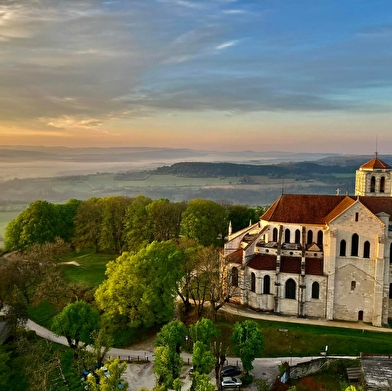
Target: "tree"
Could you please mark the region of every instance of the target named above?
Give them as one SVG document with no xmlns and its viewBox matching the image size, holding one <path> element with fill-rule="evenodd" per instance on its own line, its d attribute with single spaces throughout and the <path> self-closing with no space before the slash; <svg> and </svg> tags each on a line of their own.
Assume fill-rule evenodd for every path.
<svg viewBox="0 0 392 391">
<path fill-rule="evenodd" d="M 210 377 L 206 374 L 200 374 L 196 373 L 194 376 L 193 383 L 193 387 L 194 391 L 213 391 L 215 390 L 215 386 L 211 382 L 211 381 Z"/>
<path fill-rule="evenodd" d="M 39 200 L 32 203 L 13 221 L 7 226 L 5 234 L 5 250 L 21 250 L 26 251 L 34 244 L 42 244 L 46 242 L 53 242 L 56 237 L 61 235 L 60 229 L 61 223 L 59 209 L 53 204 L 46 201 L 41 201 Z"/>
<path fill-rule="evenodd" d="M 31 303 L 31 296 L 36 293 L 36 289 L 42 281 L 53 273 L 57 262 L 69 249 L 69 244 L 65 243 L 63 239 L 55 238 L 54 242 L 50 243 L 36 244 L 31 245 L 28 252 L 23 253 L 17 252 L 10 254 L 3 258 L 3 262 L 0 268 L 2 272 L 0 279 L 5 285 L 0 288 L 1 304 L 3 305 L 6 297 L 13 289 L 15 285 L 26 299 L 27 303 Z"/>
<path fill-rule="evenodd" d="M 138 196 L 131 205 L 129 205 L 126 211 L 125 224 L 125 249 L 128 251 L 137 252 L 139 251 L 153 241 L 153 239 L 151 224 L 146 207 L 153 201 L 151 199 L 143 196 Z"/>
<path fill-rule="evenodd" d="M 7 327 L 11 334 L 15 336 L 18 328 L 23 327 L 26 325 L 28 318 L 28 309 L 27 302 L 24 296 L 20 290 L 15 286 L 13 291 L 7 302 L 6 315 L 6 319 Z"/>
<path fill-rule="evenodd" d="M 180 354 L 181 348 L 185 342 L 185 338 L 187 334 L 187 329 L 185 325 L 180 321 L 176 320 L 169 323 L 163 326 L 161 330 L 157 335 L 155 342 L 155 346 L 166 346 L 170 349 L 174 351 L 178 354 Z"/>
<path fill-rule="evenodd" d="M 256 322 L 251 320 L 246 320 L 242 322 L 237 322 L 234 324 L 233 331 L 231 339 L 234 345 L 234 353 L 240 357 L 243 365 L 244 370 L 248 373 L 253 367 L 252 363 L 255 358 L 260 356 L 264 345 L 263 335 Z"/>
<path fill-rule="evenodd" d="M 217 313 L 220 308 L 234 296 L 239 292 L 239 288 L 231 283 L 230 277 L 221 266 L 220 252 L 212 246 L 199 249 L 196 255 L 198 259 L 196 269 L 194 270 L 192 280 L 190 284 L 192 290 L 191 295 L 197 308 L 197 312 L 200 317 L 203 313 L 204 304 L 209 300 L 212 319 L 216 320 Z"/>
<path fill-rule="evenodd" d="M 219 337 L 220 331 L 214 323 L 209 319 L 203 318 L 190 326 L 189 331 L 192 341 L 195 343 L 199 341 L 203 343 L 207 346 L 209 346 L 213 339 Z"/>
<path fill-rule="evenodd" d="M 92 375 L 87 376 L 87 389 L 93 391 L 114 391 L 119 389 L 119 385 L 122 384 L 122 389 L 126 390 L 128 387 L 128 383 L 121 378 L 126 369 L 126 362 L 120 362 L 119 358 L 115 359 L 111 358 L 104 366 L 94 371 L 96 376 Z"/>
<path fill-rule="evenodd" d="M 125 233 L 124 227 L 127 207 L 133 202 L 132 198 L 121 196 L 112 196 L 110 197 L 106 197 L 101 200 L 102 206 L 102 228 L 100 234 L 100 248 L 105 251 L 121 254 L 123 250 L 125 242 Z"/>
<path fill-rule="evenodd" d="M 182 216 L 182 228 L 183 234 L 187 237 L 195 240 L 200 244 L 204 246 L 217 245 L 217 244 L 222 245 L 227 232 L 227 220 L 226 209 L 222 206 L 212 201 L 200 199 L 195 199 L 188 202 L 188 205 Z"/>
<path fill-rule="evenodd" d="M 172 318 L 174 313 L 176 293 L 178 289 L 178 284 L 182 277 L 181 265 L 183 261 L 183 255 L 172 241 L 166 242 L 154 242 L 135 254 L 125 253 L 114 261 L 108 263 L 106 273 L 108 277 L 98 288 L 95 295 L 99 308 L 105 311 L 108 316 L 126 316 L 130 326 L 137 327 L 141 326 L 149 327 L 155 324 L 163 324 Z"/>
<path fill-rule="evenodd" d="M 84 301 L 77 301 L 66 306 L 61 313 L 55 316 L 52 323 L 52 331 L 57 335 L 65 336 L 70 347 L 76 356 L 79 355 L 77 351 L 80 347 L 80 342 L 87 344 L 92 342 L 91 332 L 98 329 L 99 321 L 99 313 Z"/>
<path fill-rule="evenodd" d="M 180 354 L 176 353 L 175 350 L 171 349 L 167 346 L 159 346 L 155 351 L 155 357 L 153 370 L 157 377 L 157 385 L 159 386 L 163 385 L 166 389 L 169 388 L 173 388 L 173 383 L 175 379 L 179 378 L 180 370 L 183 364 Z"/>
<path fill-rule="evenodd" d="M 103 205 L 99 198 L 91 198 L 86 201 L 83 201 L 78 207 L 74 219 L 74 232 L 73 243 L 77 250 L 94 247 L 97 253 L 99 250 L 99 243 L 101 234 L 102 222 L 102 213 Z"/>
<path fill-rule="evenodd" d="M 70 199 L 64 204 L 60 204 L 56 206 L 59 212 L 60 218 L 60 229 L 59 234 L 61 234 L 61 238 L 68 243 L 70 243 L 74 235 L 74 218 L 76 214 L 77 210 L 79 206 L 83 201 L 75 199 Z"/>
<path fill-rule="evenodd" d="M 164 241 L 174 239 L 178 239 L 180 234 L 180 230 L 181 216 L 186 207 L 185 203 L 173 203 L 166 199 L 160 199 L 153 202 L 146 206 L 146 208 L 151 226 L 154 241 Z"/>
<path fill-rule="evenodd" d="M 207 345 L 200 341 L 194 342 L 193 349 L 192 360 L 194 371 L 202 374 L 207 374 L 210 372 L 216 361 L 213 353 L 209 349 Z"/>
<path fill-rule="evenodd" d="M 198 252 L 202 247 L 193 240 L 184 238 L 181 238 L 179 241 L 178 248 L 183 251 L 184 257 L 184 262 L 182 263 L 182 267 L 183 277 L 180 282 L 179 287 L 177 294 L 181 299 L 184 305 L 185 314 L 188 314 L 192 307 L 190 302 L 192 295 L 193 284 L 195 272 L 199 261 L 197 256 Z"/>
<path fill-rule="evenodd" d="M 10 358 L 11 354 L 11 352 L 7 352 L 2 344 L 0 344 L 0 387 L 5 387 L 11 374 L 11 369 L 9 365 Z"/>
</svg>

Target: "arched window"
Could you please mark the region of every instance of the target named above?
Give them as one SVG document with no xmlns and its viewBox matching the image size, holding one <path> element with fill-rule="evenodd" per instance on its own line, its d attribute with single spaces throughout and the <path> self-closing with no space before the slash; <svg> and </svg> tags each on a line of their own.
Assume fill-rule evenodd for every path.
<svg viewBox="0 0 392 391">
<path fill-rule="evenodd" d="M 263 281 L 263 294 L 270 294 L 270 277 L 269 275 L 265 275 Z"/>
<path fill-rule="evenodd" d="M 300 231 L 298 228 L 295 232 L 295 243 L 300 244 L 301 242 L 300 235 Z"/>
<path fill-rule="evenodd" d="M 284 242 L 286 243 L 290 243 L 290 230 L 287 228 L 285 231 L 285 238 Z"/>
<path fill-rule="evenodd" d="M 279 229 L 275 228 L 273 230 L 273 240 L 271 241 L 276 242 L 278 241 L 278 230 Z"/>
<path fill-rule="evenodd" d="M 356 286 L 356 281 L 351 281 L 351 289 L 352 291 L 355 290 Z"/>
<path fill-rule="evenodd" d="M 380 182 L 380 193 L 384 193 L 385 191 L 385 177 L 381 177 Z"/>
<path fill-rule="evenodd" d="M 252 271 L 251 276 L 251 291 L 254 292 L 256 291 L 256 278 L 254 273 Z"/>
<path fill-rule="evenodd" d="M 369 241 L 365 241 L 364 246 L 363 257 L 366 258 L 370 258 L 370 245 Z"/>
<path fill-rule="evenodd" d="M 376 181 L 374 176 L 371 177 L 370 192 L 375 192 L 375 183 Z"/>
<path fill-rule="evenodd" d="M 285 298 L 291 299 L 295 299 L 296 297 L 296 284 L 294 280 L 293 279 L 289 279 L 286 281 L 285 288 Z"/>
<path fill-rule="evenodd" d="M 238 269 L 235 267 L 233 267 L 231 271 L 231 278 L 232 286 L 238 286 Z"/>
<path fill-rule="evenodd" d="M 351 248 L 351 256 L 358 256 L 358 249 L 359 241 L 359 237 L 356 233 L 352 235 Z"/>
<path fill-rule="evenodd" d="M 320 229 L 317 234 L 317 243 L 318 245 L 322 245 L 323 243 L 323 233 Z"/>
<path fill-rule="evenodd" d="M 309 244 L 313 243 L 313 231 L 309 230 L 307 233 L 307 243 Z"/>
<path fill-rule="evenodd" d="M 340 247 L 339 256 L 346 256 L 346 242 L 345 240 L 341 240 L 340 243 Z"/>
<path fill-rule="evenodd" d="M 390 243 L 390 264 L 392 264 L 392 243 Z"/>
<path fill-rule="evenodd" d="M 319 299 L 319 283 L 317 282 L 313 282 L 312 287 L 312 294 L 311 292 L 312 296 L 312 299 Z"/>
</svg>

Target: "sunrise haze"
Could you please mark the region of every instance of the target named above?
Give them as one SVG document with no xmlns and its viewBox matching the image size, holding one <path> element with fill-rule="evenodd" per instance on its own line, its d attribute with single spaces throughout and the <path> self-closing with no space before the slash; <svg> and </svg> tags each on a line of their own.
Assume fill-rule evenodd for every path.
<svg viewBox="0 0 392 391">
<path fill-rule="evenodd" d="M 232 151 L 251 150 L 257 151 L 332 152 L 357 154 L 388 153 L 392 150 L 392 55 L 392 3 L 388 1 L 314 1 L 158 0 L 102 1 L 6 0 L 0 2 L 0 145 L 93 146 L 103 147 L 140 146 Z"/>
</svg>

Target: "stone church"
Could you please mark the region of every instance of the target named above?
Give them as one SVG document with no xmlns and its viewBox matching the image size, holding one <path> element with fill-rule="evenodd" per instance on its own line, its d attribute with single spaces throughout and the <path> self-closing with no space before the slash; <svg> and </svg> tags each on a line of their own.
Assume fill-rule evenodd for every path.
<svg viewBox="0 0 392 391">
<path fill-rule="evenodd" d="M 392 167 L 380 160 L 376 154 L 375 158 L 364 164 L 356 172 L 356 196 L 282 194 L 261 217 L 259 222 L 235 233 L 229 232 L 229 239 L 223 250 L 224 268 L 239 293 L 234 300 L 255 310 L 295 316 L 323 318 L 328 320 L 361 321 L 380 327 L 387 324 L 392 314 Z"/>
</svg>

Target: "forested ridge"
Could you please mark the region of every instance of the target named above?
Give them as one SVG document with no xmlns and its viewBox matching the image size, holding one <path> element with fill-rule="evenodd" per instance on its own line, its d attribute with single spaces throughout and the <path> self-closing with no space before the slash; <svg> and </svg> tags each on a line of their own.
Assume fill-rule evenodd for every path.
<svg viewBox="0 0 392 391">
<path fill-rule="evenodd" d="M 282 177 L 304 175 L 311 177 L 318 174 L 328 175 L 329 174 L 337 174 L 353 173 L 358 166 L 344 166 L 335 164 L 333 165 L 323 165 L 313 162 L 285 163 L 269 165 L 238 164 L 234 163 L 220 163 L 198 162 L 182 162 L 167 166 L 163 166 L 149 172 L 150 174 L 165 175 L 172 175 L 195 178 L 222 177 L 245 176 L 257 176 Z M 116 175 L 117 179 L 127 178 L 127 173 Z"/>
</svg>

